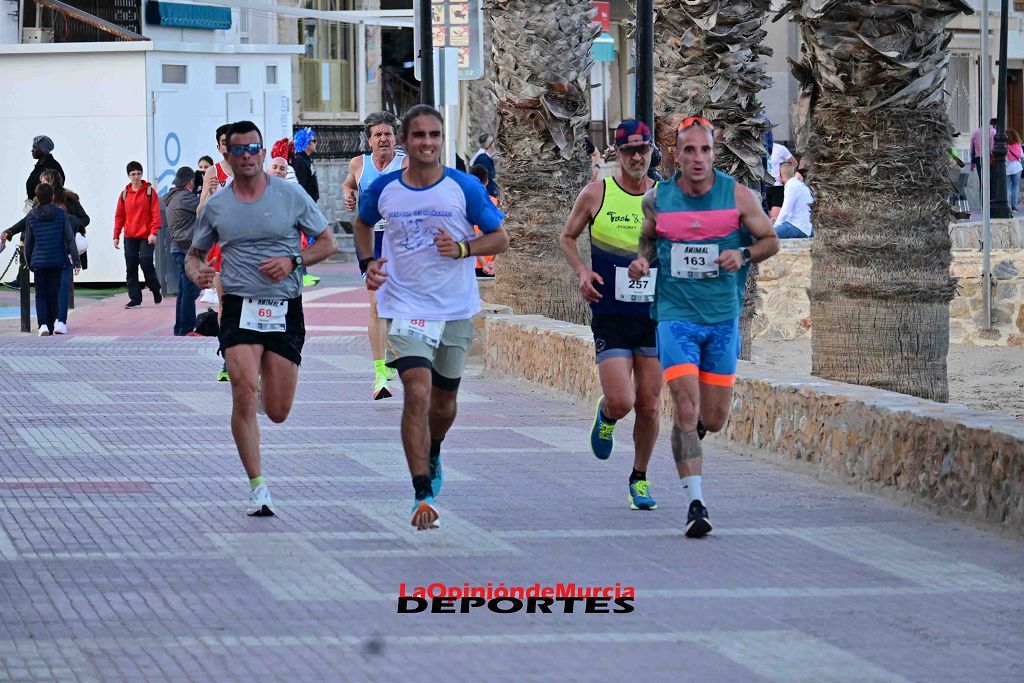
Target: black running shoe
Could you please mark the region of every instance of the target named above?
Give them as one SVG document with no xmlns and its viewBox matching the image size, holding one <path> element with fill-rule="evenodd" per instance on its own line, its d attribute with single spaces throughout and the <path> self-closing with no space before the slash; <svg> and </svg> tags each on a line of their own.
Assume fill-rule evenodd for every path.
<svg viewBox="0 0 1024 683">
<path fill-rule="evenodd" d="M 154 304 L 160 304 L 163 299 L 162 292 L 158 289 L 152 292 L 153 297 L 154 301 Z"/>
<path fill-rule="evenodd" d="M 142 306 L 142 302 L 130 302 L 123 307 L 126 309 L 134 309 L 139 308 Z"/>
<path fill-rule="evenodd" d="M 712 528 L 708 518 L 708 510 L 700 500 L 694 500 L 689 507 L 685 531 L 685 535 L 689 538 L 701 538 L 711 532 Z"/>
<path fill-rule="evenodd" d="M 700 440 L 704 439 L 707 433 L 707 429 L 706 428 L 700 419 L 698 419 L 696 431 Z"/>
</svg>

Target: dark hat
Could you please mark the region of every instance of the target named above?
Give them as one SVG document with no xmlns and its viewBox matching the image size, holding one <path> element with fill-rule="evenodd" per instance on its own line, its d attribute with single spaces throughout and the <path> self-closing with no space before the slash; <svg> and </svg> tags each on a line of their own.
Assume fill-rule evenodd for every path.
<svg viewBox="0 0 1024 683">
<path fill-rule="evenodd" d="M 180 188 L 186 186 L 191 181 L 195 180 L 195 172 L 191 167 L 183 166 L 178 169 L 172 182 L 172 186 Z"/>
<path fill-rule="evenodd" d="M 615 134 L 615 146 L 617 147 L 632 143 L 651 142 L 653 137 L 650 129 L 644 122 L 637 119 L 628 119 L 621 122 L 617 128 Z"/>
<path fill-rule="evenodd" d="M 52 140 L 47 136 L 41 135 L 33 138 L 32 147 L 33 149 L 37 149 L 42 152 L 48 154 L 52 152 L 55 146 Z"/>
</svg>

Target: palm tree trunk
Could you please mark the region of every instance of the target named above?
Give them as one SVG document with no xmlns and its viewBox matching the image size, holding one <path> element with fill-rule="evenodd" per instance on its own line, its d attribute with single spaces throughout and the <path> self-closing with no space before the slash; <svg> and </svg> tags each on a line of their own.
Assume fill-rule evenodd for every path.
<svg viewBox="0 0 1024 683">
<path fill-rule="evenodd" d="M 756 98 L 759 92 L 771 85 L 761 58 L 772 55 L 771 49 L 762 43 L 767 34 L 762 27 L 768 17 L 772 0 L 659 0 L 655 4 L 655 99 L 656 135 L 665 159 L 664 174 L 674 173 L 675 132 L 679 122 L 690 115 L 700 115 L 710 120 L 716 127 L 716 166 L 758 192 L 765 174 L 761 159 L 764 154 L 763 137 L 768 128 Z M 756 264 L 749 269 L 740 323 L 742 344 L 740 357 L 750 359 L 751 341 L 750 332 L 758 298 L 757 281 L 758 270 Z"/>
<path fill-rule="evenodd" d="M 589 0 L 550 0 L 540 4 L 531 0 L 487 0 L 485 7 L 492 25 L 493 89 L 501 122 L 497 136 L 501 160 L 502 207 L 507 215 L 505 226 L 511 238 L 511 248 L 495 260 L 495 300 L 522 314 L 539 314 L 571 322 L 587 323 L 590 311 L 579 295 L 576 279 L 563 262 L 556 239 L 577 194 L 590 177 L 590 161 L 582 146 L 590 116 L 587 95 L 588 82 L 593 60 L 589 51 L 598 28 L 590 22 L 596 11 Z M 581 250 L 588 254 L 589 248 L 581 239 Z"/>
<path fill-rule="evenodd" d="M 801 110 L 807 114 L 808 150 L 814 164 L 811 179 L 815 234 L 809 295 L 813 328 L 812 374 L 830 379 L 878 387 L 940 401 L 948 400 L 946 365 L 949 332 L 948 305 L 954 294 L 955 280 L 949 276 L 951 242 L 948 233 L 946 152 L 952 139 L 943 90 L 949 56 L 944 26 L 957 14 L 973 10 L 960 0 L 917 0 L 913 3 L 878 0 L 792 0 L 782 13 L 793 11 L 804 41 L 800 63 L 793 68 L 803 87 Z"/>
</svg>

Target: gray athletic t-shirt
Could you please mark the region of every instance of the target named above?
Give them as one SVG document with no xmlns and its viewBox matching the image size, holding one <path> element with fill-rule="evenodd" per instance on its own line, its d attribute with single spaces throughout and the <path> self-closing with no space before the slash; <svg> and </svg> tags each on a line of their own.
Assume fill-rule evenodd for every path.
<svg viewBox="0 0 1024 683">
<path fill-rule="evenodd" d="M 254 202 L 242 202 L 235 196 L 232 184 L 227 185 L 209 199 L 200 214 L 195 228 L 192 246 L 205 252 L 219 243 L 222 253 L 221 277 L 224 293 L 247 297 L 296 298 L 301 292 L 301 275 L 297 269 L 290 276 L 274 284 L 258 270 L 265 259 L 296 254 L 301 250 L 300 230 L 308 236 L 319 236 L 328 226 L 327 220 L 301 186 L 268 174 L 268 185 L 262 196 Z"/>
</svg>

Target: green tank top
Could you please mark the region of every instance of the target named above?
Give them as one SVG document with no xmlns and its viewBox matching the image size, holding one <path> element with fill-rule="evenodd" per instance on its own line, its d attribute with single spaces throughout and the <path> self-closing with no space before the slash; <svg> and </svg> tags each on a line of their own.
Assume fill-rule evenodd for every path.
<svg viewBox="0 0 1024 683">
<path fill-rule="evenodd" d="M 591 305 L 592 312 L 605 315 L 626 315 L 649 316 L 651 304 L 620 301 L 615 298 L 615 285 L 616 267 L 627 268 L 636 257 L 643 221 L 642 194 L 634 195 L 621 188 L 612 176 L 604 179 L 604 192 L 602 204 L 590 227 L 592 268 L 604 281 L 604 286 L 594 282 L 594 287 L 603 297 Z"/>
</svg>

